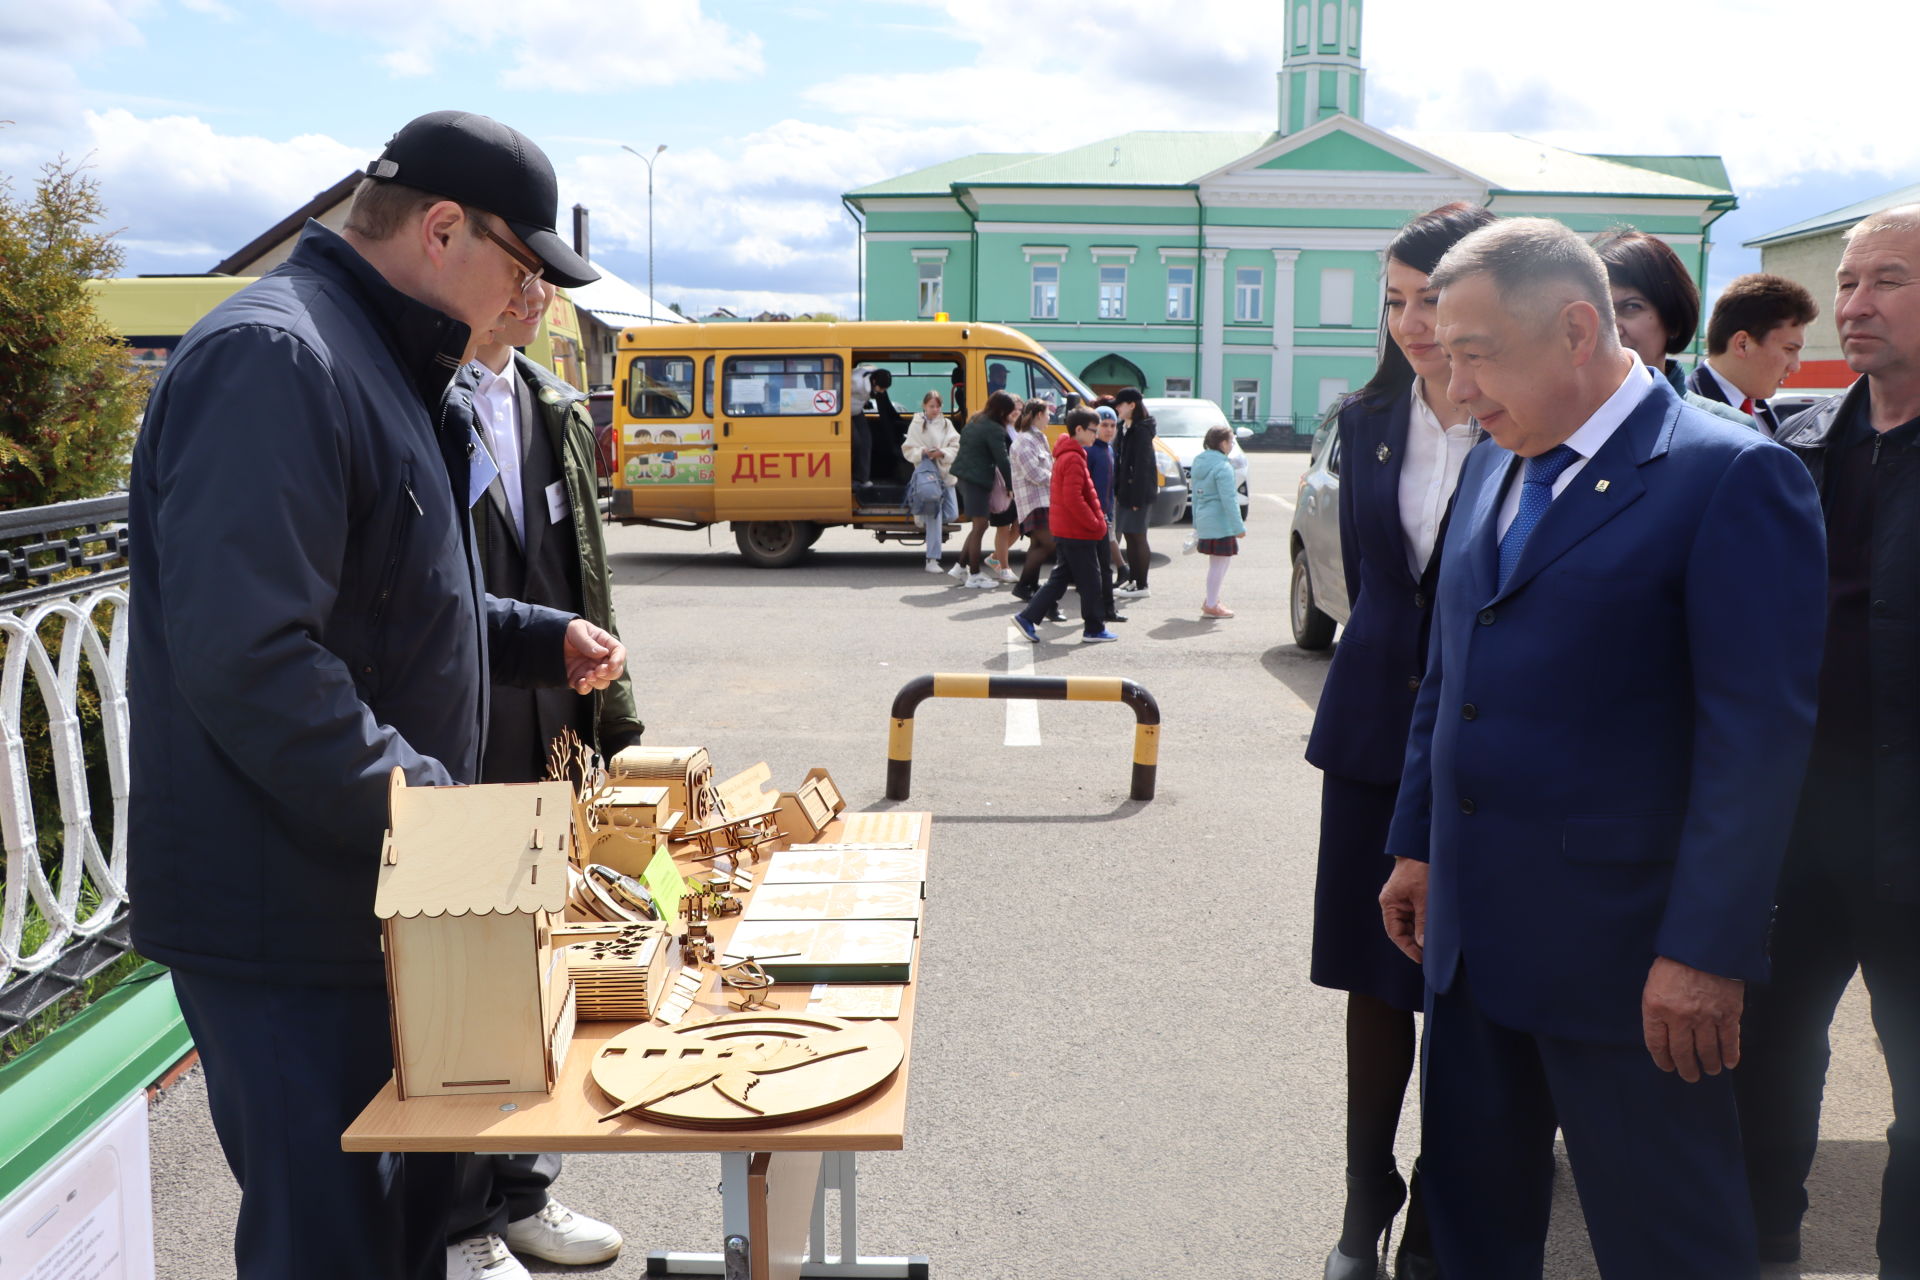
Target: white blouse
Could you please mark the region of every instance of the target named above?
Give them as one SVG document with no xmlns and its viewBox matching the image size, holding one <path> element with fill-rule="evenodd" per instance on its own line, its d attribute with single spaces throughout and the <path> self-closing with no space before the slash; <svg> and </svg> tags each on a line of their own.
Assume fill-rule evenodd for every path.
<svg viewBox="0 0 1920 1280">
<path fill-rule="evenodd" d="M 1420 382 L 1414 384 L 1405 453 L 1399 479 L 1398 500 L 1402 528 L 1405 536 L 1409 566 L 1415 579 L 1423 576 L 1436 548 L 1441 526 L 1467 454 L 1482 434 L 1473 420 L 1451 427 L 1444 427 L 1422 396 Z"/>
</svg>

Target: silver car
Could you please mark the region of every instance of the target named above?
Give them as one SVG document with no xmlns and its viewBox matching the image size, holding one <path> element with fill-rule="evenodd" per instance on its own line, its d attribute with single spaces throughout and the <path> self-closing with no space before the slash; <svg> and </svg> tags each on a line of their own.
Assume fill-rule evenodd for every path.
<svg viewBox="0 0 1920 1280">
<path fill-rule="evenodd" d="M 1294 641 L 1301 649 L 1322 650 L 1333 644 L 1336 627 L 1345 623 L 1350 613 L 1340 541 L 1339 514 L 1340 443 L 1337 430 L 1331 424 L 1321 428 L 1313 443 L 1309 466 L 1301 477 L 1290 534 L 1292 568 L 1290 612 Z"/>
</svg>

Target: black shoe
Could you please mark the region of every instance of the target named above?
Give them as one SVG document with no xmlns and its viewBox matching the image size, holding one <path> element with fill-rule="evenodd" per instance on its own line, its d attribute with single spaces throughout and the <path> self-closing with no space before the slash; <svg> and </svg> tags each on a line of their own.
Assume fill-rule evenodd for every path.
<svg viewBox="0 0 1920 1280">
<path fill-rule="evenodd" d="M 1348 1175 L 1341 1242 L 1327 1255 L 1323 1280 L 1377 1280 L 1380 1264 L 1380 1252 L 1390 1231 L 1395 1217 L 1407 1196 L 1406 1184 L 1397 1171 L 1390 1171 L 1383 1177 L 1364 1180 Z M 1365 1249 L 1363 1255 L 1343 1252 L 1342 1245 Z"/>
<path fill-rule="evenodd" d="M 1127 616 L 1112 612 L 1108 612 L 1105 616 L 1105 621 L 1123 623 L 1128 621 Z"/>
<path fill-rule="evenodd" d="M 1793 1263 L 1801 1258 L 1801 1233 L 1796 1229 L 1788 1232 L 1772 1234 L 1761 1234 L 1758 1238 L 1758 1251 L 1760 1260 L 1764 1263 Z"/>
<path fill-rule="evenodd" d="M 1036 588 L 1025 584 L 1016 584 L 1011 591 L 1013 598 L 1024 600 L 1030 600 L 1035 593 Z"/>
<path fill-rule="evenodd" d="M 1064 623 L 1068 620 L 1057 607 L 1048 616 L 1046 620 L 1055 623 Z"/>
<path fill-rule="evenodd" d="M 1437 1259 L 1430 1255 L 1409 1250 L 1403 1243 L 1396 1254 L 1393 1272 L 1394 1280 L 1438 1280 L 1441 1275 Z"/>
</svg>

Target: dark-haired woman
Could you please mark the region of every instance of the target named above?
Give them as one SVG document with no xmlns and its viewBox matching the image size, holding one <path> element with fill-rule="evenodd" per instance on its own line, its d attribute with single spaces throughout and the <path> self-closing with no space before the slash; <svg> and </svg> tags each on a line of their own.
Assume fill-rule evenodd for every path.
<svg viewBox="0 0 1920 1280">
<path fill-rule="evenodd" d="M 1385 936 L 1378 896 L 1392 864 L 1384 853 L 1417 689 L 1425 668 L 1430 609 L 1453 494 L 1464 458 L 1480 437 L 1477 425 L 1445 396 L 1449 363 L 1435 332 L 1435 299 L 1427 278 L 1448 248 L 1495 217 L 1476 205 L 1452 204 L 1422 215 L 1401 230 L 1387 250 L 1381 359 L 1372 380 L 1338 407 L 1341 545 L 1351 612 L 1323 688 L 1306 758 L 1324 773 L 1311 977 L 1315 984 L 1347 991 L 1346 1044 L 1348 1077 L 1345 1205 L 1341 1237 L 1325 1263 L 1326 1280 L 1373 1280 L 1384 1240 L 1409 1192 L 1395 1162 L 1394 1143 L 1416 1049 L 1415 1013 L 1423 1004 L 1423 974 Z M 1406 1280 L 1435 1276 L 1416 1172 L 1395 1271 Z"/>
<path fill-rule="evenodd" d="M 1155 421 L 1145 407 L 1141 390 L 1128 386 L 1115 392 L 1110 400 L 1122 427 L 1116 462 L 1115 498 L 1117 507 L 1115 531 L 1123 543 L 1125 574 L 1115 589 L 1116 596 L 1132 597 L 1148 595 L 1149 548 L 1147 529 L 1160 482 L 1154 440 L 1157 433 Z"/>
<path fill-rule="evenodd" d="M 951 470 L 956 479 L 961 513 L 969 526 L 960 558 L 969 573 L 962 585 L 972 588 L 989 590 L 998 584 L 987 572 L 982 545 L 991 516 L 990 497 L 996 477 L 1004 484 L 1010 500 L 1012 480 L 1007 438 L 1008 427 L 1019 408 L 1019 401 L 1004 391 L 996 391 L 988 397 L 984 408 L 964 426 Z"/>
<path fill-rule="evenodd" d="M 1688 390 L 1685 370 L 1671 357 L 1687 348 L 1697 332 L 1701 309 L 1698 289 L 1675 251 L 1663 241 L 1629 227 L 1617 227 L 1602 235 L 1594 244 L 1608 271 L 1618 333 L 1622 344 L 1670 382 L 1676 392 L 1690 404 L 1719 416 L 1758 429 L 1754 419 L 1734 408 Z"/>
</svg>

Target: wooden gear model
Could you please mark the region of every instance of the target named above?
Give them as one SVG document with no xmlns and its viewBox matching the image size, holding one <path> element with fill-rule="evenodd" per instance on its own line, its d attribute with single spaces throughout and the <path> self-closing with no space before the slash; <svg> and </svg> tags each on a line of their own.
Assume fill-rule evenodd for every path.
<svg viewBox="0 0 1920 1280">
<path fill-rule="evenodd" d="M 566 782 L 410 788 L 397 767 L 390 777 L 390 822 L 378 870 L 375 911 L 382 922 L 397 1096 L 415 1095 L 550 1091 L 572 1038 L 576 1014 L 567 965 L 555 962 L 553 933 L 567 899 L 573 792 Z"/>
<path fill-rule="evenodd" d="M 898 1032 L 886 1022 L 851 1022 L 815 1016 L 747 1012 L 691 1026 L 633 1028 L 609 1040 L 590 1066 L 594 1084 L 615 1104 L 601 1118 L 608 1121 L 629 1114 L 648 1121 L 679 1127 L 720 1130 L 788 1124 L 848 1108 L 878 1089 L 897 1071 L 906 1053 Z"/>
</svg>

